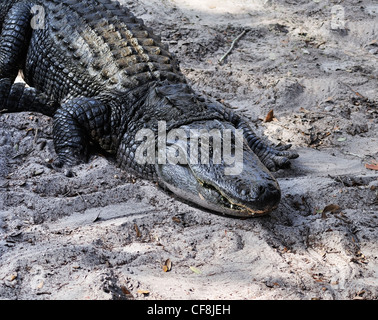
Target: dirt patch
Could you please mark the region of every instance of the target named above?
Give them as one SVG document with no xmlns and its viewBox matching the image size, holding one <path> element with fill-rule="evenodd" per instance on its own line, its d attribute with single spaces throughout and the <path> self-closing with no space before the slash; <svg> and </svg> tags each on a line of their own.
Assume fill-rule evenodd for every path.
<svg viewBox="0 0 378 320">
<path fill-rule="evenodd" d="M 0 297 L 8 299 L 346 299 L 378 299 L 378 233 L 378 174 L 364 165 L 378 160 L 377 100 L 378 48 L 378 7 L 374 1 L 306 1 L 234 0 L 220 1 L 153 0 L 149 1 L 123 1 L 163 38 L 181 62 L 181 68 L 195 88 L 230 104 L 252 121 L 254 129 L 273 143 L 291 143 L 300 155 L 289 170 L 276 173 L 283 195 L 280 207 L 267 217 L 245 220 L 224 217 L 187 205 L 149 182 L 135 179 L 97 154 L 87 164 L 76 167 L 72 179 L 50 168 L 49 163 L 55 155 L 52 143 L 51 118 L 31 113 L 0 114 Z M 247 30 L 222 65 L 217 64 L 236 37 Z M 270 110 L 274 111 L 274 120 L 268 123 L 263 121 Z M 163 266 L 169 258 L 173 269 L 164 273 Z"/>
</svg>

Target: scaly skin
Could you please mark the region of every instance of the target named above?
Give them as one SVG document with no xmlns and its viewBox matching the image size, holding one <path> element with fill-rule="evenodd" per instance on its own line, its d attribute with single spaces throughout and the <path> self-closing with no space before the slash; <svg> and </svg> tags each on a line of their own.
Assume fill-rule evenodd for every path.
<svg viewBox="0 0 378 320">
<path fill-rule="evenodd" d="M 269 171 L 288 166 L 290 158 L 298 157 L 296 153 L 269 147 L 254 134 L 247 121 L 223 105 L 195 93 L 187 84 L 175 59 L 158 37 L 127 9 L 109 0 L 90 0 L 84 1 L 62 0 L 7 0 L 0 3 L 0 109 L 8 112 L 35 111 L 54 117 L 54 144 L 57 155 L 56 166 L 72 166 L 87 160 L 89 143 L 94 144 L 115 158 L 119 166 L 130 170 L 144 178 L 157 180 L 178 195 L 209 209 L 237 216 L 247 216 L 266 213 L 277 207 L 280 197 L 279 186 Z M 157 121 L 166 121 L 167 129 L 180 128 L 187 131 L 201 126 L 207 130 L 231 128 L 243 130 L 244 139 L 243 173 L 239 176 L 226 176 L 221 173 L 225 166 L 223 162 L 219 164 L 177 166 L 156 164 L 138 164 L 134 154 L 141 143 L 134 138 L 139 129 L 148 128 L 157 136 Z M 14 82 L 19 70 L 23 70 L 24 80 L 30 87 Z"/>
</svg>

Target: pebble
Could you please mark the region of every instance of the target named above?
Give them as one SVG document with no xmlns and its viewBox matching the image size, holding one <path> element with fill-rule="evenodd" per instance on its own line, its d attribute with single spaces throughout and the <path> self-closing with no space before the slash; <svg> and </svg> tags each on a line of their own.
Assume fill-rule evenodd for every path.
<svg viewBox="0 0 378 320">
<path fill-rule="evenodd" d="M 375 181 L 371 181 L 368 186 L 370 189 L 370 190 L 374 191 L 374 190 L 378 189 L 378 180 L 373 180 Z"/>
<path fill-rule="evenodd" d="M 44 169 L 38 169 L 33 172 L 33 176 L 37 176 L 43 174 L 44 173 Z"/>
<path fill-rule="evenodd" d="M 66 169 L 65 168 L 64 173 L 65 176 L 70 178 L 74 176 L 74 174 L 72 170 L 70 169 Z"/>
<path fill-rule="evenodd" d="M 27 206 L 28 209 L 34 209 L 34 207 L 33 203 L 29 202 L 28 202 L 26 206 Z"/>
</svg>

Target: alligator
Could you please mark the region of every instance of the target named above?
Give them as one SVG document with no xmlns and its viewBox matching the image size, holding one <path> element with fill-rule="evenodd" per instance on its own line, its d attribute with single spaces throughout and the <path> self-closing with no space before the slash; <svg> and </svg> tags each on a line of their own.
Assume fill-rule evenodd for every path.
<svg viewBox="0 0 378 320">
<path fill-rule="evenodd" d="M 91 148 L 98 148 L 121 168 L 146 179 L 156 181 L 163 187 L 184 200 L 219 214 L 241 217 L 259 216 L 270 212 L 278 206 L 281 196 L 280 188 L 272 172 L 290 166 L 290 160 L 299 156 L 296 152 L 288 150 L 290 145 L 272 146 L 254 133 L 246 118 L 240 115 L 227 105 L 193 89 L 181 71 L 177 59 L 169 51 L 167 45 L 124 6 L 113 0 L 2 0 L 0 6 L 0 113 L 25 111 L 42 113 L 53 118 L 53 138 L 56 155 L 53 167 L 57 170 L 73 167 L 88 160 Z M 189 153 L 180 153 L 189 150 L 191 143 L 181 144 L 176 136 L 166 139 L 166 152 L 174 155 L 183 154 L 186 161 L 175 163 L 165 161 L 138 161 L 137 154 L 145 156 L 148 150 L 162 154 L 158 143 L 140 153 L 140 148 L 147 140 L 147 135 L 140 138 L 137 132 L 150 132 L 157 142 L 160 123 L 166 131 L 179 129 L 185 133 L 218 130 L 222 133 L 230 129 L 229 139 L 231 154 L 235 155 L 237 146 L 242 152 L 238 174 L 225 174 L 225 169 L 230 166 L 223 154 L 217 163 L 212 156 L 207 163 L 190 159 Z M 208 155 L 215 155 L 217 145 L 213 136 L 208 136 L 208 141 L 200 135 L 199 145 L 209 142 Z M 19 73 L 25 82 L 14 81 Z M 221 135 L 221 143 L 226 144 L 225 135 Z M 197 156 L 207 153 L 204 148 Z"/>
</svg>

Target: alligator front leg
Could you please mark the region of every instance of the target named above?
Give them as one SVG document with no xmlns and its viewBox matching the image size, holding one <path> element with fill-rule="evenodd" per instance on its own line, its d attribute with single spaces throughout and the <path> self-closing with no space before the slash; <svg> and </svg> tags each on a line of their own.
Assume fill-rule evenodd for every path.
<svg viewBox="0 0 378 320">
<path fill-rule="evenodd" d="M 109 107 L 101 101 L 93 98 L 75 98 L 62 105 L 56 112 L 54 116 L 53 136 L 55 148 L 58 158 L 54 163 L 57 167 L 68 166 L 73 166 L 86 161 L 88 157 L 88 148 L 90 143 L 94 143 L 106 151 L 112 150 L 112 144 L 114 140 L 111 134 L 111 112 Z"/>
<path fill-rule="evenodd" d="M 285 145 L 278 147 L 274 147 L 269 145 L 262 141 L 262 139 L 256 135 L 246 122 L 243 121 L 238 125 L 238 129 L 243 129 L 243 134 L 246 139 L 249 146 L 255 153 L 260 159 L 267 168 L 271 171 L 277 171 L 278 169 L 282 169 L 290 167 L 290 159 L 296 159 L 299 155 L 294 151 L 287 151 L 291 146 L 291 144 Z"/>
<path fill-rule="evenodd" d="M 231 123 L 238 129 L 242 129 L 244 138 L 246 139 L 248 145 L 252 150 L 259 158 L 264 165 L 271 171 L 275 171 L 282 168 L 286 168 L 290 166 L 290 159 L 294 159 L 299 156 L 296 152 L 292 151 L 287 151 L 291 146 L 290 144 L 288 145 L 277 147 L 270 146 L 264 142 L 261 138 L 256 135 L 246 120 L 236 113 L 230 109 L 220 104 L 213 104 L 209 107 L 215 110 L 221 114 L 225 119 Z"/>
</svg>

